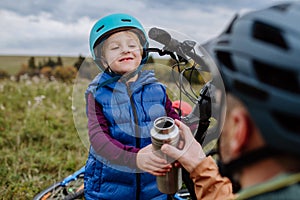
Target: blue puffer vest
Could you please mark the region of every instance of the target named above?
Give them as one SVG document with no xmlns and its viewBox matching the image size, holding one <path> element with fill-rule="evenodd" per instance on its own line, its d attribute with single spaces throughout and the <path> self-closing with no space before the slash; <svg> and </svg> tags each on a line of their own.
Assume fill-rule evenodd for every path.
<svg viewBox="0 0 300 200">
<path fill-rule="evenodd" d="M 134 146 L 140 148 L 144 147 L 151 143 L 150 130 L 153 125 L 153 121 L 158 117 L 165 116 L 166 90 L 164 86 L 158 82 L 154 75 L 154 71 L 144 71 L 139 74 L 138 80 L 128 85 L 121 82 L 113 82 L 98 88 L 96 86 L 112 78 L 109 74 L 103 73 L 97 76 L 92 82 L 88 88 L 86 94 L 92 93 L 97 102 L 103 107 L 103 113 L 109 122 L 110 131 L 111 137 L 126 145 Z M 168 196 L 161 193 L 157 188 L 156 181 L 156 177 L 147 173 L 140 173 L 135 169 L 131 169 L 125 166 L 119 166 L 111 163 L 95 153 L 92 147 L 91 147 L 86 165 L 85 176 L 85 199 L 128 199 L 132 200 L 136 199 L 145 200 L 149 199 L 166 200 Z"/>
</svg>

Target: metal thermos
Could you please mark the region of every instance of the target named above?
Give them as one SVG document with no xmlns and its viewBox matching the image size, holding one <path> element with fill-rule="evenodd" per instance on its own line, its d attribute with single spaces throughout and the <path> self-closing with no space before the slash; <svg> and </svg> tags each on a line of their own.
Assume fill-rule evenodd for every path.
<svg viewBox="0 0 300 200">
<path fill-rule="evenodd" d="M 173 159 L 162 153 L 160 149 L 163 144 L 167 143 L 173 146 L 177 147 L 179 142 L 179 131 L 173 119 L 169 117 L 159 117 L 154 122 L 154 126 L 151 130 L 151 139 L 153 147 L 154 153 L 159 156 L 165 159 L 169 162 L 172 162 L 173 168 L 164 176 L 157 176 L 156 180 L 157 182 L 158 188 L 162 193 L 169 194 L 174 194 L 180 189 L 182 185 L 182 181 L 181 168 L 175 167 L 174 164 L 174 159 Z"/>
</svg>

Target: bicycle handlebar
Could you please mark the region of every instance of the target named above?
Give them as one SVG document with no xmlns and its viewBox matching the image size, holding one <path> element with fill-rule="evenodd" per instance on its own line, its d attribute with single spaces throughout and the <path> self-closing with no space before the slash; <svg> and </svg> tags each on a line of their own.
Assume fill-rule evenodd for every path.
<svg viewBox="0 0 300 200">
<path fill-rule="evenodd" d="M 203 70 L 208 71 L 209 69 L 205 61 L 197 54 L 193 51 L 196 44 L 196 42 L 191 40 L 186 40 L 182 42 L 180 42 L 177 40 L 171 37 L 171 35 L 166 31 L 165 30 L 154 27 L 149 30 L 148 34 L 149 38 L 160 43 L 164 45 L 163 49 L 169 52 L 174 52 L 181 58 L 187 61 L 189 56 L 192 59 L 198 64 L 203 67 Z"/>
</svg>

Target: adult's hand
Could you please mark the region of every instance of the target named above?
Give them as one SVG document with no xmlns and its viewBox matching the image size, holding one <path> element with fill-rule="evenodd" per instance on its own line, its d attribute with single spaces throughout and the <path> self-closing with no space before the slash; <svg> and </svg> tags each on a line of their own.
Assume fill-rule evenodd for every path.
<svg viewBox="0 0 300 200">
<path fill-rule="evenodd" d="M 178 120 L 174 120 L 179 129 L 180 133 L 181 139 L 183 142 L 183 147 L 179 148 L 174 147 L 168 144 L 164 144 L 161 148 L 161 151 L 179 162 L 188 172 L 192 172 L 206 156 L 201 146 L 195 139 L 188 126 L 187 126 Z"/>
</svg>

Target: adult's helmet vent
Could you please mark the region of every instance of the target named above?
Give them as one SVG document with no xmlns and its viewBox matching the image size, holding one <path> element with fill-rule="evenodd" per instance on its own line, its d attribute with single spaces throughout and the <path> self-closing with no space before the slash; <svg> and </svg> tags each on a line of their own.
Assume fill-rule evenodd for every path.
<svg viewBox="0 0 300 200">
<path fill-rule="evenodd" d="M 239 91 L 239 92 L 247 95 L 252 97 L 256 99 L 260 99 L 262 101 L 267 101 L 269 96 L 268 93 L 258 88 L 252 86 L 243 82 L 236 80 L 234 82 L 234 88 Z"/>
<path fill-rule="evenodd" d="M 287 69 L 283 67 L 277 67 L 255 60 L 254 59 L 253 64 L 256 73 L 259 80 L 264 83 L 293 93 L 297 93 L 300 94 L 299 82 L 297 77 L 297 73 Z"/>
<path fill-rule="evenodd" d="M 300 128 L 299 124 L 300 118 L 297 116 L 292 115 L 287 113 L 278 112 L 273 110 L 272 115 L 278 124 L 284 128 L 296 134 L 296 133 L 299 134 L 300 132 Z"/>
<path fill-rule="evenodd" d="M 216 55 L 218 59 L 224 66 L 232 71 L 236 71 L 236 69 L 232 61 L 231 54 L 227 52 L 223 51 L 216 51 Z"/>
<path fill-rule="evenodd" d="M 253 37 L 264 42 L 274 45 L 283 49 L 288 49 L 288 47 L 287 43 L 284 38 L 281 30 L 275 27 L 265 23 L 259 21 L 255 21 L 253 25 L 253 31 L 252 33 Z"/>
</svg>

